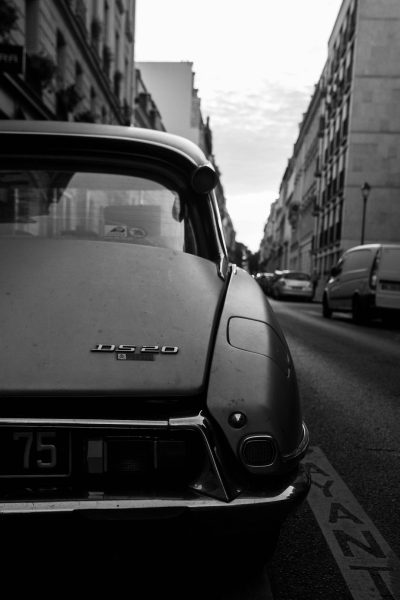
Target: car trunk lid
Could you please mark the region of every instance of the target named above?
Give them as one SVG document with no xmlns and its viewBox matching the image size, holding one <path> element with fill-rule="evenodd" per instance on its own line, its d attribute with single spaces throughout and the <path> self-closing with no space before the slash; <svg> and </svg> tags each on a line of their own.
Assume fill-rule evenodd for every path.
<svg viewBox="0 0 400 600">
<path fill-rule="evenodd" d="M 212 336 L 224 282 L 216 276 L 216 267 L 213 262 L 187 254 L 165 249 L 120 243 L 76 240 L 26 239 L 1 239 L 2 281 L 0 299 L 2 383 L 3 394 L 52 394 L 165 396 L 198 394 L 203 388 L 207 374 L 207 361 L 213 340 Z"/>
</svg>

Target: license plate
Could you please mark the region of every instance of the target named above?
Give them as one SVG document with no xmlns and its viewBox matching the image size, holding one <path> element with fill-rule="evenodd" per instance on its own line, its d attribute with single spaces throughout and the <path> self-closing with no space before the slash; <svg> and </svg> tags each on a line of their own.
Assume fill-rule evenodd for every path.
<svg viewBox="0 0 400 600">
<path fill-rule="evenodd" d="M 70 443 L 70 432 L 63 430 L 41 429 L 0 429 L 0 478 L 10 478 L 65 477 L 70 475 L 71 452 Z"/>
</svg>

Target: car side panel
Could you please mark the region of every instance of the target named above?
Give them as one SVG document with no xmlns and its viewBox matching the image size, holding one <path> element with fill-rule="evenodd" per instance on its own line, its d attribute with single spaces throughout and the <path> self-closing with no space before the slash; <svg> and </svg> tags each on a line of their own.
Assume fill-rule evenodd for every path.
<svg viewBox="0 0 400 600">
<path fill-rule="evenodd" d="M 258 284 L 241 268 L 230 279 L 225 304 L 218 329 L 210 373 L 207 401 L 208 409 L 224 432 L 234 453 L 237 454 L 241 440 L 247 435 L 256 433 L 272 435 L 276 441 L 282 455 L 293 453 L 302 439 L 302 418 L 295 373 L 291 356 L 279 324 L 270 306 Z M 234 429 L 229 423 L 229 416 L 234 412 L 242 412 L 246 418 L 246 423 L 241 429 Z M 250 332 L 246 337 L 245 331 L 246 321 Z M 243 320 L 243 327 L 238 323 L 237 319 Z"/>
<path fill-rule="evenodd" d="M 353 297 L 357 294 L 361 296 L 367 296 L 369 292 L 369 275 L 374 256 L 374 253 L 370 252 L 370 258 L 367 264 L 363 265 L 358 268 L 351 268 L 350 261 L 350 255 L 354 256 L 357 251 L 344 256 L 343 266 L 340 273 L 329 282 L 329 301 L 332 309 L 348 311 L 352 310 L 352 303 Z"/>
</svg>

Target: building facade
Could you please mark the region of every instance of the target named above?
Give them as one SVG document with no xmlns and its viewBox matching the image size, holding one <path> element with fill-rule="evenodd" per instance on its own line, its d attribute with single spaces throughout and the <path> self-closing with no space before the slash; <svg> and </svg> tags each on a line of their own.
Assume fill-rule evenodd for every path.
<svg viewBox="0 0 400 600">
<path fill-rule="evenodd" d="M 283 202 L 286 218 L 291 223 L 288 259 L 279 268 L 293 268 L 310 272 L 315 268 L 319 275 L 321 288 L 332 266 L 346 249 L 362 242 L 400 242 L 400 169 L 400 7 L 398 0 L 343 0 L 329 40 L 327 61 L 303 119 L 291 159 L 292 173 L 285 172 L 281 187 L 286 186 L 288 196 Z M 279 245 L 279 232 L 274 240 L 262 240 L 263 253 L 269 254 L 268 247 Z M 368 200 L 364 201 L 362 191 L 365 182 L 370 189 Z M 275 209 L 267 221 L 276 219 Z"/>
<path fill-rule="evenodd" d="M 202 147 L 204 142 L 203 131 L 203 123 L 198 92 L 194 85 L 193 62 L 153 62 L 137 62 L 136 67 L 140 70 L 143 81 L 150 92 L 161 113 L 167 131 L 184 137 Z"/>
<path fill-rule="evenodd" d="M 152 96 L 149 92 L 143 80 L 140 69 L 135 70 L 136 83 L 135 88 L 136 92 L 133 116 L 133 125 L 138 127 L 154 129 L 162 131 L 166 131 L 161 114 Z"/>
<path fill-rule="evenodd" d="M 201 109 L 201 100 L 194 84 L 193 62 L 137 62 L 136 65 L 144 82 L 160 111 L 165 127 L 168 132 L 183 136 L 199 146 L 221 176 L 221 174 L 214 158 L 212 134 L 209 118 L 204 121 Z M 236 234 L 227 207 L 221 178 L 216 190 L 216 195 L 226 242 L 231 260 L 236 254 Z"/>
<path fill-rule="evenodd" d="M 0 41 L 1 45 L 0 62 L 0 118 L 41 119 L 98 122 L 131 125 L 135 94 L 134 44 L 135 14 L 135 0 L 68 0 L 57 2 L 50 0 L 0 0 Z M 19 50 L 19 64 L 11 64 L 8 58 Z"/>
</svg>

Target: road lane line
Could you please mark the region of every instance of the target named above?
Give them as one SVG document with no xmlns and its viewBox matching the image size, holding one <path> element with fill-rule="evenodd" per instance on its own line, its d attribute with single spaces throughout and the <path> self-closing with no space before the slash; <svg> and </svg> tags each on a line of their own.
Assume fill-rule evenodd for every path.
<svg viewBox="0 0 400 600">
<path fill-rule="evenodd" d="M 354 600 L 400 600 L 400 561 L 389 546 L 344 482 L 329 462 L 320 448 L 315 446 L 310 448 L 304 461 L 310 472 L 312 479 L 312 485 L 307 499 L 310 506 L 344 578 Z"/>
</svg>

